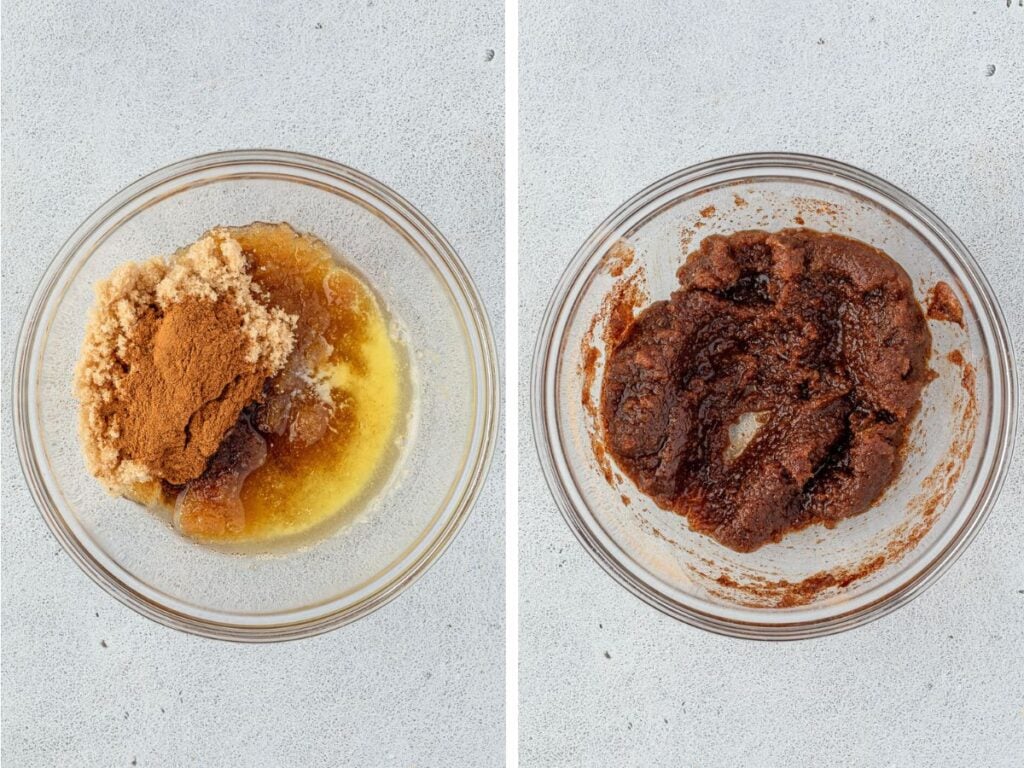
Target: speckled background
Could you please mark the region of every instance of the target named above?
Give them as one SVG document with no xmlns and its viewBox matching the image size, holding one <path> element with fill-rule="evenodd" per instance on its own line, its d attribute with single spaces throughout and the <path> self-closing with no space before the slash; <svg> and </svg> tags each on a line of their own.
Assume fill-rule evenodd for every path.
<svg viewBox="0 0 1024 768">
<path fill-rule="evenodd" d="M 316 639 L 270 646 L 243 646 L 195 638 L 152 624 L 111 599 L 80 572 L 51 537 L 24 487 L 11 435 L 9 395 L 14 348 L 24 310 L 43 270 L 65 238 L 101 201 L 146 172 L 197 153 L 239 147 L 272 147 L 311 152 L 354 166 L 393 187 L 423 211 L 454 244 L 482 293 L 499 341 L 503 322 L 503 98 L 502 5 L 474 0 L 438 4 L 381 2 L 70 2 L 11 0 L 3 6 L 3 580 L 3 757 L 9 766 L 500 766 L 504 746 L 503 463 L 500 448 L 475 513 L 442 559 L 413 587 L 369 618 Z"/>
<path fill-rule="evenodd" d="M 965 241 L 993 283 L 1023 359 L 1024 323 L 1024 8 L 1015 0 L 826 3 L 762 2 L 555 3 L 523 0 L 521 16 L 521 425 L 529 426 L 528 373 L 535 335 L 555 280 L 589 232 L 627 197 L 674 170 L 714 157 L 745 151 L 786 150 L 824 154 L 864 168 L 906 189 L 936 211 Z M 527 427 L 520 435 L 521 551 L 520 660 L 522 765 L 534 766 L 840 766 L 891 767 L 1020 765 L 1024 751 L 1024 458 L 1020 454 L 990 520 L 967 552 L 937 584 L 907 607 L 871 625 L 828 639 L 790 644 L 761 644 L 717 637 L 666 618 L 617 586 L 579 546 L 550 500 Z"/>
</svg>

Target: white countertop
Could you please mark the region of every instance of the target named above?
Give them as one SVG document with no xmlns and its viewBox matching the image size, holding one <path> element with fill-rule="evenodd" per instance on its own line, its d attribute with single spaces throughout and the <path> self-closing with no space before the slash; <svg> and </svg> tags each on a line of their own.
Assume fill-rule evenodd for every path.
<svg viewBox="0 0 1024 768">
<path fill-rule="evenodd" d="M 1024 738 L 1024 450 L 1018 456 L 996 508 L 972 546 L 939 582 L 908 606 L 868 626 L 827 639 L 786 644 L 746 642 L 715 636 L 669 619 L 620 588 L 581 548 L 556 510 L 537 464 L 529 422 L 529 367 L 537 328 L 556 279 L 589 232 L 630 195 L 669 173 L 697 162 L 737 152 L 783 150 L 826 155 L 869 170 L 905 189 L 936 211 L 968 245 L 994 286 L 1015 339 L 1018 360 L 1024 358 L 1024 8 L 1004 0 L 834 3 L 756 2 L 561 3 L 523 0 L 521 41 L 520 468 L 520 621 L 521 751 L 523 766 L 861 766 L 873 768 L 1022 765 Z"/>
<path fill-rule="evenodd" d="M 152 623 L 112 600 L 80 571 L 49 534 L 24 485 L 11 434 L 10 393 L 13 356 L 21 319 L 42 272 L 65 238 L 104 199 L 147 172 L 195 154 L 227 148 L 270 147 L 310 152 L 356 167 L 396 189 L 437 225 L 466 263 L 488 308 L 500 351 L 503 322 L 503 99 L 502 6 L 493 2 L 466 0 L 457 3 L 205 2 L 186 12 L 184 3 L 63 2 L 5 2 L 3 9 L 3 617 L 3 755 L 9 766 L 490 766 L 502 764 L 504 742 L 503 435 L 484 491 L 468 523 L 439 562 L 409 590 L 365 620 L 314 639 L 277 645 L 245 646 L 191 637 Z"/>
</svg>

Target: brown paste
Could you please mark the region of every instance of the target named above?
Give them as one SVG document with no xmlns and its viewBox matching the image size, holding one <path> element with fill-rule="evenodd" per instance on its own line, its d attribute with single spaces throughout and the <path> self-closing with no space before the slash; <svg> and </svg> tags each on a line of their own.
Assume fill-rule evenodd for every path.
<svg viewBox="0 0 1024 768">
<path fill-rule="evenodd" d="M 752 231 L 706 238 L 678 272 L 679 288 L 668 301 L 655 302 L 644 310 L 610 353 L 601 392 L 601 412 L 607 450 L 638 487 L 662 506 L 686 516 L 693 528 L 738 551 L 751 551 L 792 531 L 820 521 L 827 526 L 865 511 L 895 477 L 902 461 L 902 447 L 924 385 L 929 381 L 930 334 L 906 272 L 887 255 L 859 241 L 806 229 L 790 229 L 775 233 Z"/>
</svg>

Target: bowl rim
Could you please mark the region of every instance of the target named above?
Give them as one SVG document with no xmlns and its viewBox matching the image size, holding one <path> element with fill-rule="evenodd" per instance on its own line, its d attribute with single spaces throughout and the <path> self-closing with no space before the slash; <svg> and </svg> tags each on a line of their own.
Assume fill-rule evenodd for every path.
<svg viewBox="0 0 1024 768">
<path fill-rule="evenodd" d="M 49 530 L 76 564 L 107 593 L 136 612 L 160 624 L 198 636 L 240 642 L 275 642 L 311 637 L 355 621 L 385 605 L 420 578 L 446 550 L 465 523 L 487 478 L 495 447 L 501 410 L 497 357 L 488 313 L 468 271 L 447 239 L 415 206 L 385 184 L 351 167 L 318 156 L 285 150 L 253 148 L 210 152 L 170 163 L 137 179 L 101 203 L 62 244 L 41 277 L 26 309 L 17 340 L 11 396 L 14 431 L 20 466 L 31 495 Z M 446 512 L 434 518 L 423 533 L 430 535 L 386 568 L 352 604 L 296 621 L 247 625 L 198 617 L 165 605 L 138 592 L 103 565 L 79 541 L 52 499 L 33 444 L 33 396 L 30 388 L 35 379 L 35 356 L 50 298 L 66 272 L 80 261 L 82 245 L 109 223 L 158 190 L 187 175 L 235 166 L 260 167 L 270 172 L 291 169 L 313 174 L 320 180 L 343 182 L 387 203 L 401 218 L 393 223 L 418 235 L 432 251 L 434 268 L 441 271 L 456 299 L 478 381 L 466 464 L 455 486 L 464 485 L 461 495 L 445 499 Z"/>
<path fill-rule="evenodd" d="M 784 152 L 759 152 L 725 156 L 696 164 L 661 178 L 630 197 L 601 222 L 579 247 L 558 280 L 541 321 L 532 359 L 531 409 L 534 444 L 547 485 L 564 520 L 582 546 L 608 575 L 638 598 L 672 618 L 721 635 L 753 640 L 799 640 L 830 635 L 863 625 L 888 614 L 914 599 L 946 572 L 975 537 L 995 503 L 1006 476 L 1013 454 L 1017 409 L 1016 364 L 1005 320 L 990 285 L 966 246 L 936 214 L 905 191 L 855 166 L 815 155 Z M 991 323 L 997 360 L 992 363 L 993 379 L 998 378 L 1002 391 L 1003 419 L 992 427 L 999 434 L 991 441 L 996 452 L 980 498 L 953 537 L 912 579 L 859 608 L 828 617 L 799 622 L 744 621 L 717 616 L 671 598 L 634 573 L 642 568 L 601 530 L 589 509 L 578 509 L 569 493 L 561 465 L 569 469 L 561 450 L 557 421 L 557 373 L 570 297 L 591 272 L 586 268 L 610 234 L 623 230 L 638 213 L 686 186 L 686 194 L 700 193 L 695 184 L 704 180 L 707 187 L 720 174 L 749 171 L 754 179 L 772 168 L 825 174 L 866 187 L 923 223 L 942 243 L 964 271 L 981 300 L 979 311 Z"/>
</svg>

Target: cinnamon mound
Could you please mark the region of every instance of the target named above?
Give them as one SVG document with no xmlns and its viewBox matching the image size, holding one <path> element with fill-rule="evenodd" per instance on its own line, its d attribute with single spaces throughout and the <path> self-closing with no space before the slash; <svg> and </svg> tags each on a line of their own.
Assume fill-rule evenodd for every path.
<svg viewBox="0 0 1024 768">
<path fill-rule="evenodd" d="M 167 261 L 158 257 L 143 263 L 127 263 L 96 287 L 97 298 L 88 325 L 75 379 L 75 390 L 81 406 L 79 430 L 88 467 L 114 494 L 137 495 L 139 485 L 158 480 L 179 485 L 200 476 L 245 407 L 260 399 L 266 379 L 281 370 L 294 346 L 296 317 L 268 304 L 264 292 L 252 282 L 241 246 L 223 230 L 215 230 Z"/>
</svg>

